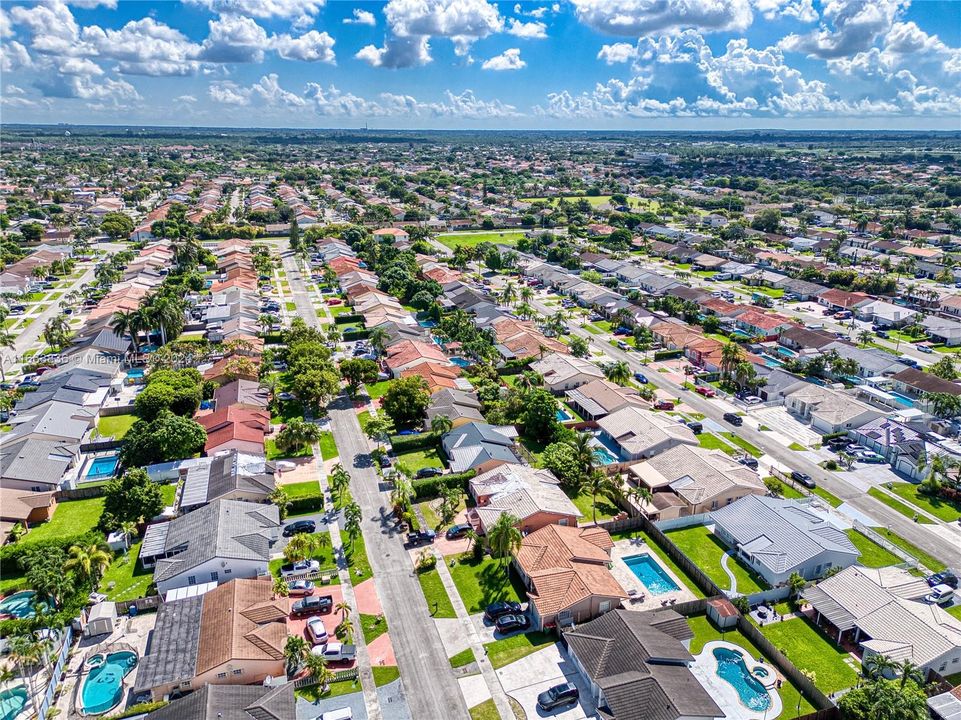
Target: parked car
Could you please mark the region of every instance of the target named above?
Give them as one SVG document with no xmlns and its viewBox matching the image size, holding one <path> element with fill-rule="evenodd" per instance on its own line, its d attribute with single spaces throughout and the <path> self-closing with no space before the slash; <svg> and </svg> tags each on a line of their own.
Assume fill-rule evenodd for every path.
<svg viewBox="0 0 961 720">
<path fill-rule="evenodd" d="M 485 619 L 492 621 L 503 615 L 510 614 L 518 614 L 522 612 L 520 604 L 513 601 L 507 601 L 501 600 L 490 604 L 485 608 L 484 615 Z"/>
<path fill-rule="evenodd" d="M 881 330 L 877 330 L 875 335 L 879 338 L 887 339 L 889 338 L 889 334 L 887 331 Z"/>
<path fill-rule="evenodd" d="M 317 617 L 313 617 L 308 620 L 306 626 L 307 634 L 313 643 L 326 643 L 329 637 L 328 633 L 321 618 Z"/>
<path fill-rule="evenodd" d="M 495 627 L 499 632 L 504 633 L 527 629 L 530 625 L 530 620 L 526 615 L 520 614 L 515 614 L 511 613 L 500 616 L 495 621 Z"/>
<path fill-rule="evenodd" d="M 311 655 L 320 656 L 329 662 L 336 662 L 350 660 L 354 659 L 356 652 L 356 646 L 337 642 L 328 642 L 323 645 L 315 645 L 311 650 Z"/>
<path fill-rule="evenodd" d="M 461 524 L 456 524 L 448 528 L 445 534 L 445 537 L 450 540 L 462 537 L 469 531 L 472 529 L 472 525 L 465 523 Z"/>
<path fill-rule="evenodd" d="M 754 470 L 758 470 L 758 461 L 754 456 L 746 455 L 739 458 L 738 461 L 741 464 Z"/>
<path fill-rule="evenodd" d="M 742 398 L 742 402 L 743 402 L 747 405 L 754 405 L 758 404 L 763 403 L 763 398 L 753 395 L 749 395 Z"/>
<path fill-rule="evenodd" d="M 379 457 L 378 462 L 381 468 L 387 468 L 391 467 L 392 463 L 391 458 L 385 454 L 381 454 Z"/>
<path fill-rule="evenodd" d="M 940 585 L 945 585 L 957 590 L 959 583 L 958 577 L 950 570 L 946 570 L 933 574 L 926 579 L 929 586 L 934 587 Z"/>
<path fill-rule="evenodd" d="M 931 592 L 924 598 L 925 602 L 932 604 L 943 605 L 949 604 L 954 600 L 955 592 L 953 588 L 945 584 L 937 585 L 931 588 Z"/>
<path fill-rule="evenodd" d="M 654 409 L 660 410 L 664 410 L 669 411 L 674 410 L 675 406 L 675 402 L 668 400 L 660 400 L 654 403 Z"/>
<path fill-rule="evenodd" d="M 288 582 L 287 587 L 289 596 L 312 596 L 315 590 L 315 586 L 313 582 L 309 580 L 295 580 Z"/>
<path fill-rule="evenodd" d="M 648 384 L 649 382 L 648 378 L 644 374 L 640 372 L 634 372 L 634 378 L 638 383 L 643 384 Z"/>
<path fill-rule="evenodd" d="M 331 594 L 321 596 L 311 596 L 305 597 L 293 603 L 291 610 L 292 615 L 297 616 L 304 616 L 316 613 L 326 613 L 331 612 L 333 605 Z"/>
<path fill-rule="evenodd" d="M 703 426 L 701 422 L 697 421 L 690 421 L 685 424 L 695 435 L 700 434 L 703 430 Z"/>
<path fill-rule="evenodd" d="M 314 533 L 316 529 L 316 523 L 312 520 L 299 520 L 285 526 L 282 533 L 284 537 L 290 537 L 297 534 L 308 533 Z"/>
<path fill-rule="evenodd" d="M 352 708 L 350 706 L 326 712 L 315 718 L 313 720 L 353 720 Z"/>
<path fill-rule="evenodd" d="M 810 489 L 816 488 L 816 484 L 810 475 L 796 470 L 791 472 L 791 478 L 795 481 Z"/>
<path fill-rule="evenodd" d="M 417 471 L 414 478 L 421 479 L 428 478 L 443 475 L 443 469 L 434 467 L 425 467 Z"/>
<path fill-rule="evenodd" d="M 343 302 L 341 299 L 337 298 L 329 298 L 326 300 L 326 304 L 333 306 L 337 305 L 341 305 Z"/>
<path fill-rule="evenodd" d="M 537 707 L 542 710 L 547 711 L 570 704 L 576 704 L 579 700 L 579 691 L 576 686 L 571 683 L 563 683 L 551 687 L 537 696 Z"/>
<path fill-rule="evenodd" d="M 926 345 L 915 345 L 916 349 L 920 352 L 927 354 L 932 354 L 933 350 L 930 346 Z"/>
<path fill-rule="evenodd" d="M 713 388 L 706 386 L 700 385 L 695 388 L 695 392 L 707 398 L 713 398 L 716 396 L 716 392 Z"/>
<path fill-rule="evenodd" d="M 281 567 L 281 576 L 285 577 L 319 571 L 319 561 L 308 559 L 286 564 Z"/>
<path fill-rule="evenodd" d="M 424 544 L 429 544 L 434 542 L 436 536 L 433 530 L 420 530 L 411 532 L 407 534 L 407 543 L 412 546 L 418 546 Z"/>
<path fill-rule="evenodd" d="M 727 422 L 734 426 L 739 427 L 743 425 L 743 418 L 735 413 L 731 412 L 723 413 L 723 419 Z"/>
</svg>

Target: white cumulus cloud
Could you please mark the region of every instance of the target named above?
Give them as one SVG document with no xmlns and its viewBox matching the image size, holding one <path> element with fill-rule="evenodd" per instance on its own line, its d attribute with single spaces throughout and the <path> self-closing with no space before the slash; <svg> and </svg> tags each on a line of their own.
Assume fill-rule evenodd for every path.
<svg viewBox="0 0 961 720">
<path fill-rule="evenodd" d="M 878 37 L 890 29 L 909 0 L 828 0 L 822 8 L 822 23 L 818 29 L 804 35 L 790 34 L 779 43 L 785 50 L 802 53 L 825 59 L 840 58 L 869 49 Z"/>
<path fill-rule="evenodd" d="M 546 24 L 538 21 L 526 22 L 521 21 L 516 18 L 511 18 L 508 23 L 506 30 L 508 34 L 521 38 L 528 39 L 547 39 Z"/>
<path fill-rule="evenodd" d="M 331 64 L 335 64 L 336 57 L 333 48 L 335 41 L 329 33 L 312 30 L 299 37 L 292 37 L 286 34 L 272 36 L 270 45 L 278 54 L 282 58 L 289 60 L 297 60 L 309 62 L 323 62 Z"/>
<path fill-rule="evenodd" d="M 502 71 L 519 70 L 526 67 L 526 62 L 520 58 L 520 50 L 517 48 L 511 48 L 506 50 L 501 54 L 493 57 L 487 60 L 482 64 L 482 68 L 486 70 Z"/>
<path fill-rule="evenodd" d="M 388 37 L 382 47 L 370 45 L 364 47 L 356 53 L 355 57 L 374 67 L 381 67 L 393 69 L 411 67 L 424 65 L 432 61 L 428 37 Z"/>
<path fill-rule="evenodd" d="M 637 36 L 660 31 L 693 28 L 705 31 L 744 30 L 752 23 L 753 15 L 749 0 L 572 0 L 579 21 L 597 31 L 613 35 Z"/>
<path fill-rule="evenodd" d="M 376 24 L 376 20 L 374 14 L 368 11 L 357 8 L 355 8 L 352 13 L 352 17 L 342 19 L 344 24 L 353 24 L 375 26 Z"/>
</svg>

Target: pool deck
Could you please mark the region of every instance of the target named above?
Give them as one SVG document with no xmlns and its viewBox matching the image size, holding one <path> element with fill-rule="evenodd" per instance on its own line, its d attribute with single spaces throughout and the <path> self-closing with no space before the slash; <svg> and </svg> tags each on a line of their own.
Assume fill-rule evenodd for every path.
<svg viewBox="0 0 961 720">
<path fill-rule="evenodd" d="M 641 611 L 660 608 L 663 602 L 672 600 L 676 603 L 681 603 L 696 599 L 694 594 L 686 589 L 685 583 L 652 552 L 648 548 L 646 543 L 639 539 L 625 539 L 616 541 L 611 552 L 612 563 L 611 573 L 621 586 L 629 593 L 634 590 L 636 595 L 624 602 L 625 609 Z M 665 573 L 678 586 L 679 590 L 655 595 L 638 579 L 624 561 L 624 557 L 647 554 Z M 641 596 L 646 596 L 644 600 L 640 600 Z"/>
<path fill-rule="evenodd" d="M 752 710 L 742 703 L 737 692 L 731 684 L 717 675 L 717 661 L 713 654 L 713 649 L 721 647 L 741 652 L 748 670 L 752 672 L 759 663 L 743 648 L 737 645 L 722 641 L 713 641 L 706 644 L 690 667 L 692 673 L 726 715 L 727 720 L 774 720 L 783 712 L 783 705 L 777 689 L 769 687 L 767 692 L 772 702 L 766 711 Z M 772 682 L 776 682 L 777 671 L 771 664 L 762 665 L 771 673 Z"/>
</svg>

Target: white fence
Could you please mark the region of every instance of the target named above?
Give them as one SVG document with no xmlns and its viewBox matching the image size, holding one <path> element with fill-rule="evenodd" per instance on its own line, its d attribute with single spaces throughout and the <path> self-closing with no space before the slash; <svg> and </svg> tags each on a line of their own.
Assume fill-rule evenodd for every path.
<svg viewBox="0 0 961 720">
<path fill-rule="evenodd" d="M 661 520 L 654 523 L 657 528 L 664 532 L 699 525 L 709 524 L 711 521 L 711 513 L 701 513 L 695 515 L 685 516 L 671 519 Z"/>
</svg>

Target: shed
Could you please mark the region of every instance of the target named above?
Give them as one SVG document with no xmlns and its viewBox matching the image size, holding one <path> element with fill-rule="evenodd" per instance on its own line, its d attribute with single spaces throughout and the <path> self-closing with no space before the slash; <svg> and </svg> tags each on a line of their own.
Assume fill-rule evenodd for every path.
<svg viewBox="0 0 961 720">
<path fill-rule="evenodd" d="M 85 637 L 89 637 L 112 633 L 114 629 L 114 624 L 117 617 L 116 607 L 115 603 L 103 601 L 96 604 L 91 608 L 88 614 L 87 623 L 84 628 L 83 633 Z"/>
<path fill-rule="evenodd" d="M 739 613 L 733 604 L 727 598 L 716 598 L 707 601 L 706 614 L 716 626 L 722 630 L 730 629 L 736 625 Z"/>
</svg>

